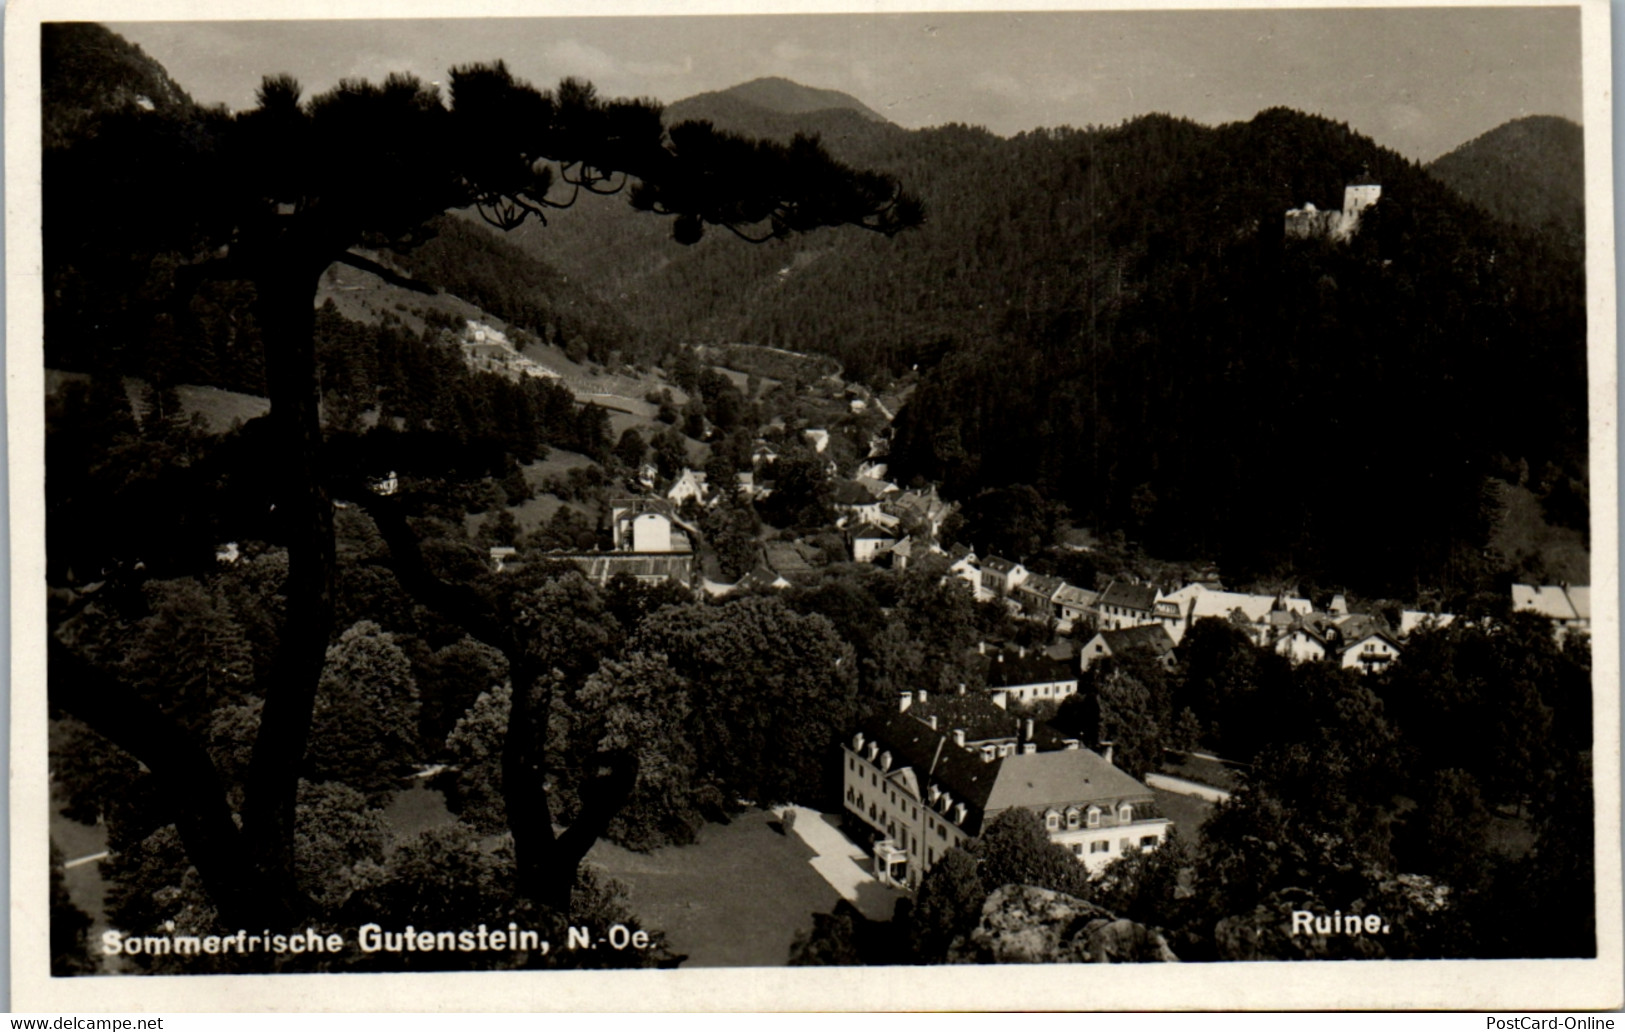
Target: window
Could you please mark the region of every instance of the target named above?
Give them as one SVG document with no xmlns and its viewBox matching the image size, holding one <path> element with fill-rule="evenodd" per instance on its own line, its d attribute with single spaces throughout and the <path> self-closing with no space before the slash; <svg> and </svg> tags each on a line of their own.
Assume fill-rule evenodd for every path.
<svg viewBox="0 0 1625 1032">
<path fill-rule="evenodd" d="M 1148 849 L 1155 848 L 1159 842 L 1155 835 L 1150 835 L 1141 837 L 1140 844 L 1142 849 Z"/>
<path fill-rule="evenodd" d="M 1078 829 L 1080 822 L 1080 813 L 1074 808 L 1067 811 L 1067 827 L 1070 829 Z"/>
<path fill-rule="evenodd" d="M 1054 831 L 1058 830 L 1060 826 L 1059 816 L 1055 811 L 1051 811 L 1046 814 L 1045 821 L 1047 830 Z"/>
<path fill-rule="evenodd" d="M 1090 853 L 1101 853 L 1110 851 L 1110 842 L 1102 840 L 1090 843 Z"/>
<path fill-rule="evenodd" d="M 1121 853 L 1128 853 L 1132 845 L 1131 840 L 1127 838 L 1120 839 L 1119 847 Z"/>
<path fill-rule="evenodd" d="M 1100 826 L 1101 810 L 1097 807 L 1090 807 L 1088 811 L 1087 821 L 1088 827 L 1094 828 Z"/>
<path fill-rule="evenodd" d="M 935 859 L 934 854 L 934 850 L 928 847 L 927 852 L 927 864 L 934 864 Z"/>
<path fill-rule="evenodd" d="M 940 839 L 947 839 L 946 825 L 937 825 L 937 832 Z"/>
<path fill-rule="evenodd" d="M 1072 852 L 1076 855 L 1081 856 L 1083 853 L 1083 847 L 1081 843 L 1075 843 L 1071 845 Z"/>
<path fill-rule="evenodd" d="M 1130 823 L 1133 819 L 1133 810 L 1131 804 L 1124 804 L 1120 807 L 1118 816 L 1121 823 Z"/>
</svg>

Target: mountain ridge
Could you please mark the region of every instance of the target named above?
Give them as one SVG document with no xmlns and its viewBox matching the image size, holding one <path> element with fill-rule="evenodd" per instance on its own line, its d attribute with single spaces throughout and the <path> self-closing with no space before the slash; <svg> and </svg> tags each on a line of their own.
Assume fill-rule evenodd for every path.
<svg viewBox="0 0 1625 1032">
<path fill-rule="evenodd" d="M 1464 143 L 1425 166 L 1429 172 L 1465 198 L 1500 220 L 1531 229 L 1557 232 L 1572 251 L 1584 255 L 1584 128 L 1560 116 L 1534 115 L 1510 120 Z"/>
<path fill-rule="evenodd" d="M 720 90 L 702 92 L 672 103 L 667 108 L 669 121 L 678 121 L 694 117 L 686 112 L 704 107 L 720 100 L 748 104 L 776 114 L 797 115 L 834 110 L 850 111 L 869 121 L 890 124 L 888 120 L 851 95 L 837 90 L 808 86 L 780 76 L 761 77 Z"/>
</svg>

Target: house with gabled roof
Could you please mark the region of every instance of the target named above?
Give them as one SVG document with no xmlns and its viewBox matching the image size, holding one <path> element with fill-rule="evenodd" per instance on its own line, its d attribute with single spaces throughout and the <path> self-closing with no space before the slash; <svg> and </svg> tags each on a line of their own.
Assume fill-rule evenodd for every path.
<svg viewBox="0 0 1625 1032">
<path fill-rule="evenodd" d="M 1165 666 L 1172 666 L 1176 661 L 1174 654 L 1175 644 L 1166 627 L 1161 624 L 1147 624 L 1115 630 L 1099 631 L 1084 645 L 1079 654 L 1079 671 L 1087 671 L 1092 664 L 1103 659 L 1119 656 L 1130 650 L 1141 647 L 1150 649 Z"/>
<path fill-rule="evenodd" d="M 892 551 L 900 543 L 900 537 L 896 531 L 864 522 L 860 522 L 848 532 L 852 557 L 854 562 L 872 563 L 882 556 Z"/>
<path fill-rule="evenodd" d="M 990 646 L 985 642 L 978 645 L 977 654 L 971 658 L 971 669 L 981 675 L 986 691 L 995 703 L 1003 709 L 1010 704 L 1022 705 L 1036 701 L 1060 701 L 1077 692 L 1079 684 L 1078 667 L 1074 657 L 1056 658 L 1046 650 L 1030 649 L 1024 646 Z"/>
<path fill-rule="evenodd" d="M 1063 584 L 1053 597 L 1053 604 L 1058 622 L 1058 629 L 1063 633 L 1070 632 L 1077 622 L 1090 617 L 1099 597 L 1099 593 L 1068 584 Z"/>
<path fill-rule="evenodd" d="M 911 530 L 926 532 L 933 540 L 939 536 L 942 524 L 957 508 L 957 504 L 943 500 L 939 495 L 934 484 L 923 491 L 904 491 L 887 498 L 883 504 L 883 511 L 902 522 L 908 523 Z"/>
<path fill-rule="evenodd" d="M 1284 627 L 1279 620 L 1272 626 L 1271 613 L 1308 614 L 1315 610 L 1310 600 L 1283 594 L 1271 595 L 1224 591 L 1201 583 L 1191 583 L 1167 594 L 1162 601 L 1174 603 L 1181 610 L 1181 618 L 1169 629 L 1177 646 L 1184 634 L 1196 620 L 1213 617 L 1227 620 L 1246 633 L 1258 646 L 1269 647 L 1274 641 L 1272 627 Z"/>
<path fill-rule="evenodd" d="M 1018 561 L 1009 560 L 996 556 L 989 556 L 980 563 L 981 587 L 988 597 L 1009 597 L 1019 585 L 1029 577 L 1029 571 Z"/>
<path fill-rule="evenodd" d="M 1330 614 L 1313 612 L 1308 614 L 1290 614 L 1290 622 L 1272 642 L 1271 647 L 1294 663 L 1334 661 L 1343 667 L 1369 673 L 1383 668 L 1400 657 L 1402 647 L 1381 616 L 1356 613 L 1337 618 Z"/>
<path fill-rule="evenodd" d="M 1095 873 L 1110 861 L 1161 845 L 1172 823 L 1158 814 L 1151 790 L 1076 739 L 1068 739 L 998 707 L 980 692 L 934 695 L 922 690 L 901 696 L 898 708 L 864 722 L 843 745 L 844 812 L 868 833 L 874 874 L 881 881 L 912 889 L 949 848 L 964 846 L 1005 810 L 1025 808 L 1042 818 L 1049 836 Z"/>
<path fill-rule="evenodd" d="M 1130 627 L 1158 624 L 1168 627 L 1171 637 L 1182 618 L 1182 614 L 1177 604 L 1163 599 L 1155 586 L 1114 579 L 1097 599 L 1092 614 L 1098 628 L 1115 630 Z"/>
<path fill-rule="evenodd" d="M 1055 617 L 1055 596 L 1066 583 L 1059 577 L 1042 574 L 1030 574 L 1027 579 L 1017 586 L 1013 594 L 1016 601 L 1021 605 L 1024 615 L 1031 619 L 1042 621 L 1047 621 Z"/>
</svg>

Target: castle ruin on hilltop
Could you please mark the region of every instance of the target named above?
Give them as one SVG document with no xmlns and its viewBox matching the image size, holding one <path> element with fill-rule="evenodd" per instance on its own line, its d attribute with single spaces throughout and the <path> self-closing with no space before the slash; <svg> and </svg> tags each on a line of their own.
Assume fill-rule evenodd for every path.
<svg viewBox="0 0 1625 1032">
<path fill-rule="evenodd" d="M 1299 208 L 1289 209 L 1285 214 L 1285 232 L 1288 237 L 1309 238 L 1323 237 L 1336 241 L 1346 241 L 1357 231 L 1363 212 L 1379 201 L 1382 187 L 1377 184 L 1364 183 L 1346 185 L 1342 210 L 1319 210 L 1310 202 Z"/>
</svg>

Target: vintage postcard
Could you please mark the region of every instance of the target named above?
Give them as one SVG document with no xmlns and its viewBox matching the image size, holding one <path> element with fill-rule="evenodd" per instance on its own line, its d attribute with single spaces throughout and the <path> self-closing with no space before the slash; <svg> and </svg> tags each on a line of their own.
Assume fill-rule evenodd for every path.
<svg viewBox="0 0 1625 1032">
<path fill-rule="evenodd" d="M 1615 305 L 1608 4 L 1346 6 L 833 3 L 505 5 L 24 1 L 8 5 L 5 39 L 11 640 L 12 998 L 17 1010 L 1610 1009 L 1622 1001 Z"/>
</svg>

